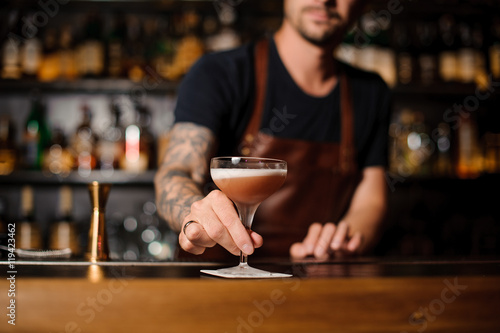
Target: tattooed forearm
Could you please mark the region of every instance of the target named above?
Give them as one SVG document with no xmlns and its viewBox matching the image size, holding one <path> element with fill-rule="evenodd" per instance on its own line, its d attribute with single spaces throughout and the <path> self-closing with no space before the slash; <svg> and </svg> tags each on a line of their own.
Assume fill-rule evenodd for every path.
<svg viewBox="0 0 500 333">
<path fill-rule="evenodd" d="M 169 144 L 163 160 L 155 177 L 155 185 L 158 211 L 161 217 L 167 221 L 172 230 L 179 232 L 184 218 L 190 212 L 190 208 L 192 203 L 203 198 L 203 194 L 202 190 L 204 183 L 208 176 L 209 167 L 208 162 L 213 153 L 215 138 L 212 132 L 204 127 L 188 123 L 177 123 L 172 130 Z"/>
</svg>

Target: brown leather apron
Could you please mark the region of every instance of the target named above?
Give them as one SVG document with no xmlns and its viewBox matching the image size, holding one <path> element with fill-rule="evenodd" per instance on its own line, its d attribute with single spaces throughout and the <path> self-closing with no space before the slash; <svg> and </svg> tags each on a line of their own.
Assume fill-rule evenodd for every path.
<svg viewBox="0 0 500 333">
<path fill-rule="evenodd" d="M 273 158 L 285 160 L 288 166 L 287 178 L 282 188 L 262 203 L 257 210 L 252 228 L 264 237 L 264 245 L 255 251 L 251 257 L 289 257 L 289 247 L 295 242 L 303 241 L 312 222 L 332 222 L 337 223 L 346 212 L 355 189 L 360 180 L 360 174 L 357 166 L 354 139 L 354 126 L 352 101 L 348 79 L 344 72 L 340 70 L 340 90 L 341 130 L 340 143 L 314 142 L 292 139 L 288 139 L 271 136 L 259 131 L 266 97 L 269 49 L 268 40 L 261 40 L 255 47 L 255 80 L 256 84 L 255 101 L 252 115 L 244 134 L 242 142 L 238 147 L 238 154 L 243 155 Z M 207 249 L 203 257 L 207 259 L 227 259 L 219 245 L 211 249 Z"/>
</svg>

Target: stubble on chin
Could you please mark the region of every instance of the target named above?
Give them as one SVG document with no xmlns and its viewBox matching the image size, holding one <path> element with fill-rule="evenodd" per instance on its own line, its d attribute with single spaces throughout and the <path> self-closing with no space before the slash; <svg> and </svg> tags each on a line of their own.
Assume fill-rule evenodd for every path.
<svg viewBox="0 0 500 333">
<path fill-rule="evenodd" d="M 313 29 L 308 29 L 302 20 L 298 22 L 296 28 L 297 32 L 306 40 L 313 44 L 320 46 L 326 46 L 341 40 L 342 38 L 343 30 L 341 25 L 336 23 L 332 24 L 328 29 L 324 29 L 321 31 L 310 31 Z"/>
<path fill-rule="evenodd" d="M 292 24 L 297 32 L 306 40 L 316 45 L 323 46 L 340 41 L 344 32 L 344 28 L 339 15 L 337 12 L 326 9 L 330 18 L 329 22 L 307 22 L 306 13 L 311 10 L 321 10 L 321 8 L 315 7 L 307 7 L 302 9 L 300 15 L 294 23 Z"/>
</svg>

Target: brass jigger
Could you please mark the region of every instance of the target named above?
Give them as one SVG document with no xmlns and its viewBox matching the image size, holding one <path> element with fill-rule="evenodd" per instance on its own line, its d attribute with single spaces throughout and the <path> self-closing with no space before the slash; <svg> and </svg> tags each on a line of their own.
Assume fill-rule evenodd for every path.
<svg viewBox="0 0 500 333">
<path fill-rule="evenodd" d="M 108 242 L 105 221 L 105 207 L 111 186 L 110 184 L 101 184 L 96 181 L 91 182 L 88 186 L 90 194 L 91 204 L 93 208 L 89 233 L 87 259 L 92 262 L 103 261 L 108 260 L 109 254 Z"/>
</svg>

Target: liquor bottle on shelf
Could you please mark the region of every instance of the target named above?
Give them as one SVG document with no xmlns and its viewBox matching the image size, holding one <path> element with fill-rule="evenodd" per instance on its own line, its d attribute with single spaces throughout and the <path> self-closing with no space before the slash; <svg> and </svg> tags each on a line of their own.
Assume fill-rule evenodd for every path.
<svg viewBox="0 0 500 333">
<path fill-rule="evenodd" d="M 234 6 L 224 2 L 220 2 L 218 7 L 217 14 L 220 24 L 219 26 L 216 18 L 212 16 L 206 17 L 203 21 L 203 27 L 205 38 L 205 44 L 208 51 L 222 51 L 234 48 L 240 45 L 241 43 L 240 37 L 233 27 L 237 19 L 237 12 Z"/>
<path fill-rule="evenodd" d="M 24 41 L 20 51 L 20 60 L 23 76 L 27 78 L 36 78 L 42 59 L 42 44 L 36 33 L 33 33 L 26 39 Z M 28 20 L 33 23 L 33 17 L 29 17 Z"/>
<path fill-rule="evenodd" d="M 53 131 L 52 139 L 47 149 L 45 149 L 43 160 L 43 170 L 52 174 L 57 175 L 64 177 L 68 176 L 72 169 L 74 165 L 74 159 L 68 147 L 67 141 L 63 131 L 59 128 L 55 127 Z"/>
<path fill-rule="evenodd" d="M 182 34 L 176 45 L 176 51 L 173 57 L 172 62 L 167 68 L 165 74 L 167 79 L 175 81 L 180 79 L 203 54 L 206 51 L 202 40 L 201 40 L 199 31 L 201 20 L 201 16 L 194 10 L 188 9 L 180 14 L 179 19 L 176 23 L 177 27 L 176 30 Z"/>
<path fill-rule="evenodd" d="M 60 68 L 57 44 L 57 32 L 56 28 L 49 27 L 44 30 L 43 45 L 43 58 L 39 67 L 38 74 L 38 80 L 44 82 L 48 82 L 53 81 L 59 78 L 60 74 Z"/>
<path fill-rule="evenodd" d="M 463 21 L 459 23 L 460 49 L 459 47 L 457 60 L 458 66 L 457 77 L 460 82 L 465 83 L 470 83 L 474 82 L 475 75 L 476 71 L 476 60 L 475 51 L 473 45 L 472 28 L 468 22 Z"/>
<path fill-rule="evenodd" d="M 154 167 L 155 166 L 154 151 L 155 140 L 149 129 L 149 125 L 151 121 L 151 117 L 146 107 L 142 105 L 135 105 L 136 121 L 132 124 L 126 127 L 125 132 L 125 153 L 120 162 L 121 169 L 134 172 L 141 172 Z"/>
<path fill-rule="evenodd" d="M 398 83 L 404 85 L 412 83 L 414 79 L 415 62 L 413 49 L 412 48 L 413 43 L 408 29 L 406 24 L 396 24 L 393 31 L 394 33 L 394 44 L 396 47 L 396 55 L 397 77 Z"/>
<path fill-rule="evenodd" d="M 486 132 L 483 138 L 484 152 L 484 166 L 485 172 L 492 173 L 500 173 L 500 133 Z"/>
<path fill-rule="evenodd" d="M 46 121 L 46 113 L 45 106 L 39 97 L 34 97 L 32 101 L 31 111 L 26 121 L 24 129 L 23 144 L 22 161 L 24 168 L 38 170 L 42 167 L 43 153 L 50 141 L 50 131 Z"/>
<path fill-rule="evenodd" d="M 0 197 L 0 234 L 4 234 L 7 233 L 8 229 L 7 223 L 8 224 L 6 216 L 7 214 L 7 208 L 6 199 L 2 197 Z"/>
<path fill-rule="evenodd" d="M 441 45 L 442 47 L 439 54 L 439 74 L 441 79 L 446 82 L 457 81 L 457 66 L 458 68 L 457 59 L 457 27 L 455 21 L 454 16 L 450 14 L 444 14 L 439 19 L 439 28 L 441 40 Z"/>
<path fill-rule="evenodd" d="M 437 79 L 438 64 L 437 63 L 437 27 L 434 21 L 420 21 L 415 26 L 416 30 L 418 50 L 418 63 L 421 83 L 425 85 L 434 83 Z"/>
<path fill-rule="evenodd" d="M 71 248 L 73 256 L 80 254 L 81 250 L 78 237 L 77 227 L 73 218 L 72 212 L 73 208 L 73 197 L 71 188 L 68 186 L 61 186 L 59 193 L 59 205 L 56 219 L 50 228 L 49 245 L 49 249 L 60 249 Z"/>
<path fill-rule="evenodd" d="M 484 47 L 484 35 L 483 28 L 482 24 L 478 22 L 474 22 L 472 26 L 472 44 L 474 52 L 474 82 L 482 88 L 486 89 L 488 80 L 487 68 L 486 59 L 486 53 Z"/>
<path fill-rule="evenodd" d="M 84 177 L 89 177 L 91 170 L 96 169 L 96 160 L 94 148 L 96 146 L 98 139 L 91 125 L 92 115 L 90 108 L 87 104 L 83 104 L 81 108 L 82 116 L 82 120 L 71 140 L 71 150 L 75 160 L 75 167 L 80 175 Z"/>
<path fill-rule="evenodd" d="M 425 121 L 425 115 L 421 112 L 408 109 L 403 109 L 395 120 L 390 126 L 389 134 L 391 138 L 390 161 L 390 171 L 403 177 L 416 176 L 429 176 L 431 172 L 431 158 L 433 150 L 431 139 L 427 132 L 428 130 Z"/>
<path fill-rule="evenodd" d="M 490 33 L 489 52 L 489 56 L 490 70 L 493 76 L 493 78 L 497 80 L 500 79 L 500 16 L 495 16 L 492 21 Z"/>
<path fill-rule="evenodd" d="M 14 127 L 8 114 L 0 115 L 0 175 L 7 175 L 11 173 L 16 168 L 17 158 L 16 149 L 14 141 Z"/>
<path fill-rule="evenodd" d="M 102 173 L 106 175 L 112 175 L 115 169 L 119 168 L 119 163 L 124 154 L 125 148 L 125 133 L 121 121 L 122 112 L 118 103 L 115 100 L 111 105 L 110 109 L 111 113 L 111 119 L 110 126 L 104 130 L 98 143 L 97 150 L 98 163 Z"/>
<path fill-rule="evenodd" d="M 437 129 L 433 131 L 433 138 L 435 142 L 437 150 L 433 164 L 433 175 L 439 177 L 450 177 L 453 173 L 452 161 L 451 152 L 451 132 L 450 127 L 446 122 L 442 122 L 438 124 Z"/>
<path fill-rule="evenodd" d="M 31 186 L 24 186 L 21 191 L 21 204 L 20 219 L 16 223 L 16 232 L 15 236 L 16 244 L 16 248 L 25 249 L 42 249 L 42 239 L 39 226 L 35 219 L 34 212 L 34 205 L 33 190 Z"/>
<path fill-rule="evenodd" d="M 124 49 L 123 44 L 125 40 L 127 28 L 125 21 L 122 13 L 117 13 L 114 18 L 110 32 L 107 38 L 106 45 L 106 74 L 110 77 L 115 78 L 119 78 L 124 76 Z"/>
<path fill-rule="evenodd" d="M 462 117 L 458 129 L 456 142 L 457 148 L 457 152 L 456 171 L 457 177 L 464 179 L 471 178 L 476 178 L 481 174 L 483 167 L 483 157 L 479 145 L 478 139 L 477 124 L 473 114 L 469 113 L 469 117 Z"/>
<path fill-rule="evenodd" d="M 64 80 L 73 80 L 78 77 L 78 73 L 76 59 L 76 53 L 74 49 L 74 36 L 72 27 L 69 25 L 64 25 L 61 29 L 59 39 L 59 51 L 58 49 L 59 70 L 60 78 Z"/>
<path fill-rule="evenodd" d="M 4 42 L 2 48 L 2 66 L 1 79 L 17 79 L 21 78 L 21 68 L 19 62 L 19 57 L 20 52 L 18 43 L 11 38 L 7 38 Z"/>
<path fill-rule="evenodd" d="M 154 71 L 164 78 L 167 76 L 169 65 L 172 61 L 173 56 L 175 48 L 174 45 L 174 40 L 170 32 L 172 24 L 168 20 L 164 18 L 159 18 L 156 22 L 157 25 L 156 30 L 156 34 L 154 37 L 152 52 L 152 57 L 149 61 L 149 65 L 154 69 Z"/>
<path fill-rule="evenodd" d="M 8 34 L 3 42 L 1 50 L 2 52 L 2 65 L 0 78 L 5 79 L 21 79 L 22 73 L 20 63 L 21 32 L 21 28 L 18 22 L 20 16 L 17 11 L 14 10 L 7 14 L 7 20 L 6 24 L 7 30 L 13 32 Z"/>
<path fill-rule="evenodd" d="M 141 21 L 137 15 L 129 15 L 127 18 L 127 35 L 125 45 L 125 65 L 126 75 L 131 81 L 138 82 L 142 80 L 145 74 L 144 68 L 146 64 L 145 62 L 144 53 L 145 47 L 142 38 L 142 30 Z"/>
<path fill-rule="evenodd" d="M 82 40 L 77 49 L 77 63 L 79 76 L 90 78 L 100 77 L 103 73 L 104 69 L 104 53 L 105 55 L 104 45 L 102 41 L 102 21 L 97 13 L 91 13 L 87 16 L 84 28 Z"/>
<path fill-rule="evenodd" d="M 141 133 L 140 148 L 143 153 L 144 151 L 148 158 L 148 164 L 147 169 L 154 169 L 156 165 L 156 141 L 154 136 L 150 129 L 150 126 L 152 121 L 152 117 L 150 112 L 146 105 L 140 104 L 136 106 L 136 121 L 140 129 Z"/>
</svg>

